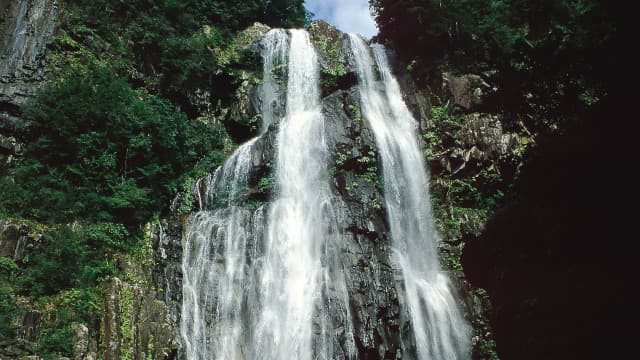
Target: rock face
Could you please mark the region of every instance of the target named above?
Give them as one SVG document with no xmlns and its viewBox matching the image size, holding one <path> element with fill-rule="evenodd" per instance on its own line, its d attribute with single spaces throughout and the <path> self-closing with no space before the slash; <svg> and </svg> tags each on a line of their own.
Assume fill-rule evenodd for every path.
<svg viewBox="0 0 640 360">
<path fill-rule="evenodd" d="M 102 312 L 95 315 L 95 323 L 81 324 L 76 322 L 71 326 L 74 336 L 73 358 L 78 360 L 91 359 L 169 359 L 174 358 L 179 339 L 177 320 L 181 297 L 180 276 L 181 249 L 180 244 L 181 228 L 169 228 L 165 225 L 158 224 L 149 228 L 147 253 L 140 263 L 124 263 L 127 280 L 113 278 L 101 284 L 103 296 L 99 302 Z M 7 339 L 0 342 L 0 359 L 23 359 L 25 354 L 37 354 L 37 345 L 40 341 L 43 331 L 52 320 L 50 312 L 56 305 L 56 300 L 43 307 L 38 304 L 30 303 L 27 298 L 18 296 L 16 306 L 19 310 L 15 319 L 16 335 L 14 339 Z M 23 224 L 0 220 L 0 257 L 8 257 L 19 263 L 27 256 L 32 256 L 41 235 Z"/>
<path fill-rule="evenodd" d="M 410 329 L 400 327 L 400 317 L 406 318 L 409 314 L 401 313 L 401 301 L 396 290 L 396 282 L 390 256 L 388 224 L 383 206 L 384 202 L 380 178 L 375 142 L 372 132 L 358 115 L 359 103 L 358 93 L 354 87 L 346 90 L 338 90 L 323 100 L 323 113 L 327 127 L 326 134 L 329 148 L 333 149 L 336 171 L 333 178 L 335 189 L 344 200 L 344 208 L 339 210 L 345 215 L 344 241 L 347 245 L 347 251 L 340 256 L 346 270 L 346 282 L 351 298 L 356 344 L 361 359 L 394 358 L 401 353 L 400 344 L 414 341 L 411 336 L 406 336 Z"/>
<path fill-rule="evenodd" d="M 27 226 L 21 226 L 10 224 L 5 227 L 0 225 L 0 256 L 5 257 L 9 257 L 16 261 L 22 260 L 28 247 L 33 241 L 33 239 L 29 237 Z"/>
<path fill-rule="evenodd" d="M 46 47 L 51 41 L 56 26 L 57 4 L 56 0 L 26 0 L 22 1 L 0 0 L 0 13 L 2 17 L 0 24 L 0 68 L 0 98 L 1 110 L 10 112 L 21 105 L 37 92 L 46 79 Z"/>
<path fill-rule="evenodd" d="M 483 80 L 481 76 L 473 74 L 456 75 L 444 72 L 443 75 L 442 87 L 443 97 L 450 100 L 458 107 L 465 111 L 473 111 L 478 109 L 484 102 L 485 97 L 493 90 L 489 84 Z"/>
<path fill-rule="evenodd" d="M 169 358 L 172 350 L 175 346 L 173 343 L 175 326 L 172 326 L 171 316 L 165 303 L 158 299 L 158 294 L 151 288 L 144 288 L 136 284 L 126 283 L 115 277 L 106 286 L 105 307 L 101 324 L 101 344 L 99 349 L 92 349 L 85 336 L 78 336 L 79 340 L 76 346 L 76 354 L 82 356 L 90 355 L 94 358 L 98 358 L 98 354 L 106 360 L 112 360 L 130 357 L 136 359 L 164 359 Z M 82 327 L 78 327 L 78 332 L 83 335 Z"/>
<path fill-rule="evenodd" d="M 21 112 L 20 108 L 30 98 L 34 96 L 45 83 L 48 77 L 47 60 L 47 46 L 52 40 L 56 25 L 56 19 L 58 12 L 56 0 L 0 0 L 0 169 L 11 160 L 12 156 L 21 152 L 22 145 L 15 139 L 25 130 L 27 124 L 20 118 Z"/>
</svg>

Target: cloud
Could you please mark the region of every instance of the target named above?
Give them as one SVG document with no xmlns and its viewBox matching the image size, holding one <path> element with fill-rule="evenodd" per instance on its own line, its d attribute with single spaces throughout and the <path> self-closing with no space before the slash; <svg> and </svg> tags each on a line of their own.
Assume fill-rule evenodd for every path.
<svg viewBox="0 0 640 360">
<path fill-rule="evenodd" d="M 370 13 L 368 0 L 306 0 L 306 8 L 314 14 L 314 19 L 323 19 L 343 31 L 348 32 L 358 33 L 367 38 L 374 36 L 377 32 L 376 25 Z"/>
</svg>

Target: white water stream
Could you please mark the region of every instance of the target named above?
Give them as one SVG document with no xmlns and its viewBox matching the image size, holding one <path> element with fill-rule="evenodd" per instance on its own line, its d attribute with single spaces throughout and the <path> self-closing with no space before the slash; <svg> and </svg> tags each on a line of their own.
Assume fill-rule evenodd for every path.
<svg viewBox="0 0 640 360">
<path fill-rule="evenodd" d="M 349 34 L 357 70 L 364 118 L 373 130 L 382 160 L 386 208 L 390 226 L 395 261 L 401 268 L 404 290 L 407 303 L 419 359 L 465 359 L 469 357 L 470 329 L 463 317 L 456 302 L 450 281 L 439 265 L 436 245 L 439 240 L 431 209 L 425 165 L 418 141 L 417 123 L 404 103 L 399 86 L 390 70 L 384 49 L 376 44 L 371 48 L 357 35 Z"/>
<path fill-rule="evenodd" d="M 331 194 L 327 167 L 328 157 L 324 136 L 324 120 L 321 113 L 318 60 L 307 33 L 302 30 L 271 30 L 264 39 L 263 123 L 261 135 L 244 144 L 212 175 L 202 180 L 207 182 L 207 191 L 200 204 L 202 210 L 191 217 L 187 227 L 187 236 L 183 259 L 183 299 L 181 332 L 187 359 L 310 359 L 334 359 L 337 343 L 332 319 L 339 318 L 345 326 L 346 357 L 355 357 L 346 286 L 343 273 L 336 258 L 341 250 L 340 217 L 334 209 L 333 203 L 340 200 Z M 243 200 L 242 190 L 246 187 L 252 164 L 252 147 L 273 123 L 279 122 L 275 171 L 275 196 L 269 204 L 252 212 L 240 206 Z M 286 74 L 281 67 L 287 61 L 286 111 L 282 120 L 277 116 L 281 89 L 277 80 Z M 333 302 L 341 314 L 330 314 L 325 304 L 328 298 Z"/>
</svg>

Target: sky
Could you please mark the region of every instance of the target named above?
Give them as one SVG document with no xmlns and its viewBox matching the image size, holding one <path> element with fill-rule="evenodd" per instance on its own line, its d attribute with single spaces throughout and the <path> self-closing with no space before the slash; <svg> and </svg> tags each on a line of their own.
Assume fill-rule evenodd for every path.
<svg viewBox="0 0 640 360">
<path fill-rule="evenodd" d="M 335 26 L 341 30 L 348 33 L 351 32 L 358 33 L 364 37 L 369 38 L 377 34 L 377 29 L 374 21 L 370 14 L 368 0 L 305 0 L 305 5 L 308 10 L 314 14 L 313 19 L 322 19 Z"/>
</svg>

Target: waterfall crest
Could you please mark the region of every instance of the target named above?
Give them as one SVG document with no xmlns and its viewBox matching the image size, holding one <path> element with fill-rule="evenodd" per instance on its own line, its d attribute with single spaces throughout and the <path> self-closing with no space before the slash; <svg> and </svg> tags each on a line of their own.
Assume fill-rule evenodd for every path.
<svg viewBox="0 0 640 360">
<path fill-rule="evenodd" d="M 386 208 L 390 226 L 394 259 L 400 268 L 418 355 L 419 359 L 464 359 L 469 357 L 469 328 L 458 307 L 448 277 L 440 268 L 436 247 L 438 236 L 432 215 L 425 167 L 417 138 L 417 124 L 404 103 L 400 89 L 389 68 L 384 48 L 374 45 L 372 50 L 358 35 L 349 34 L 359 81 L 359 86 L 364 117 L 373 130 L 382 160 Z M 373 72 L 377 67 L 380 77 Z"/>
</svg>

